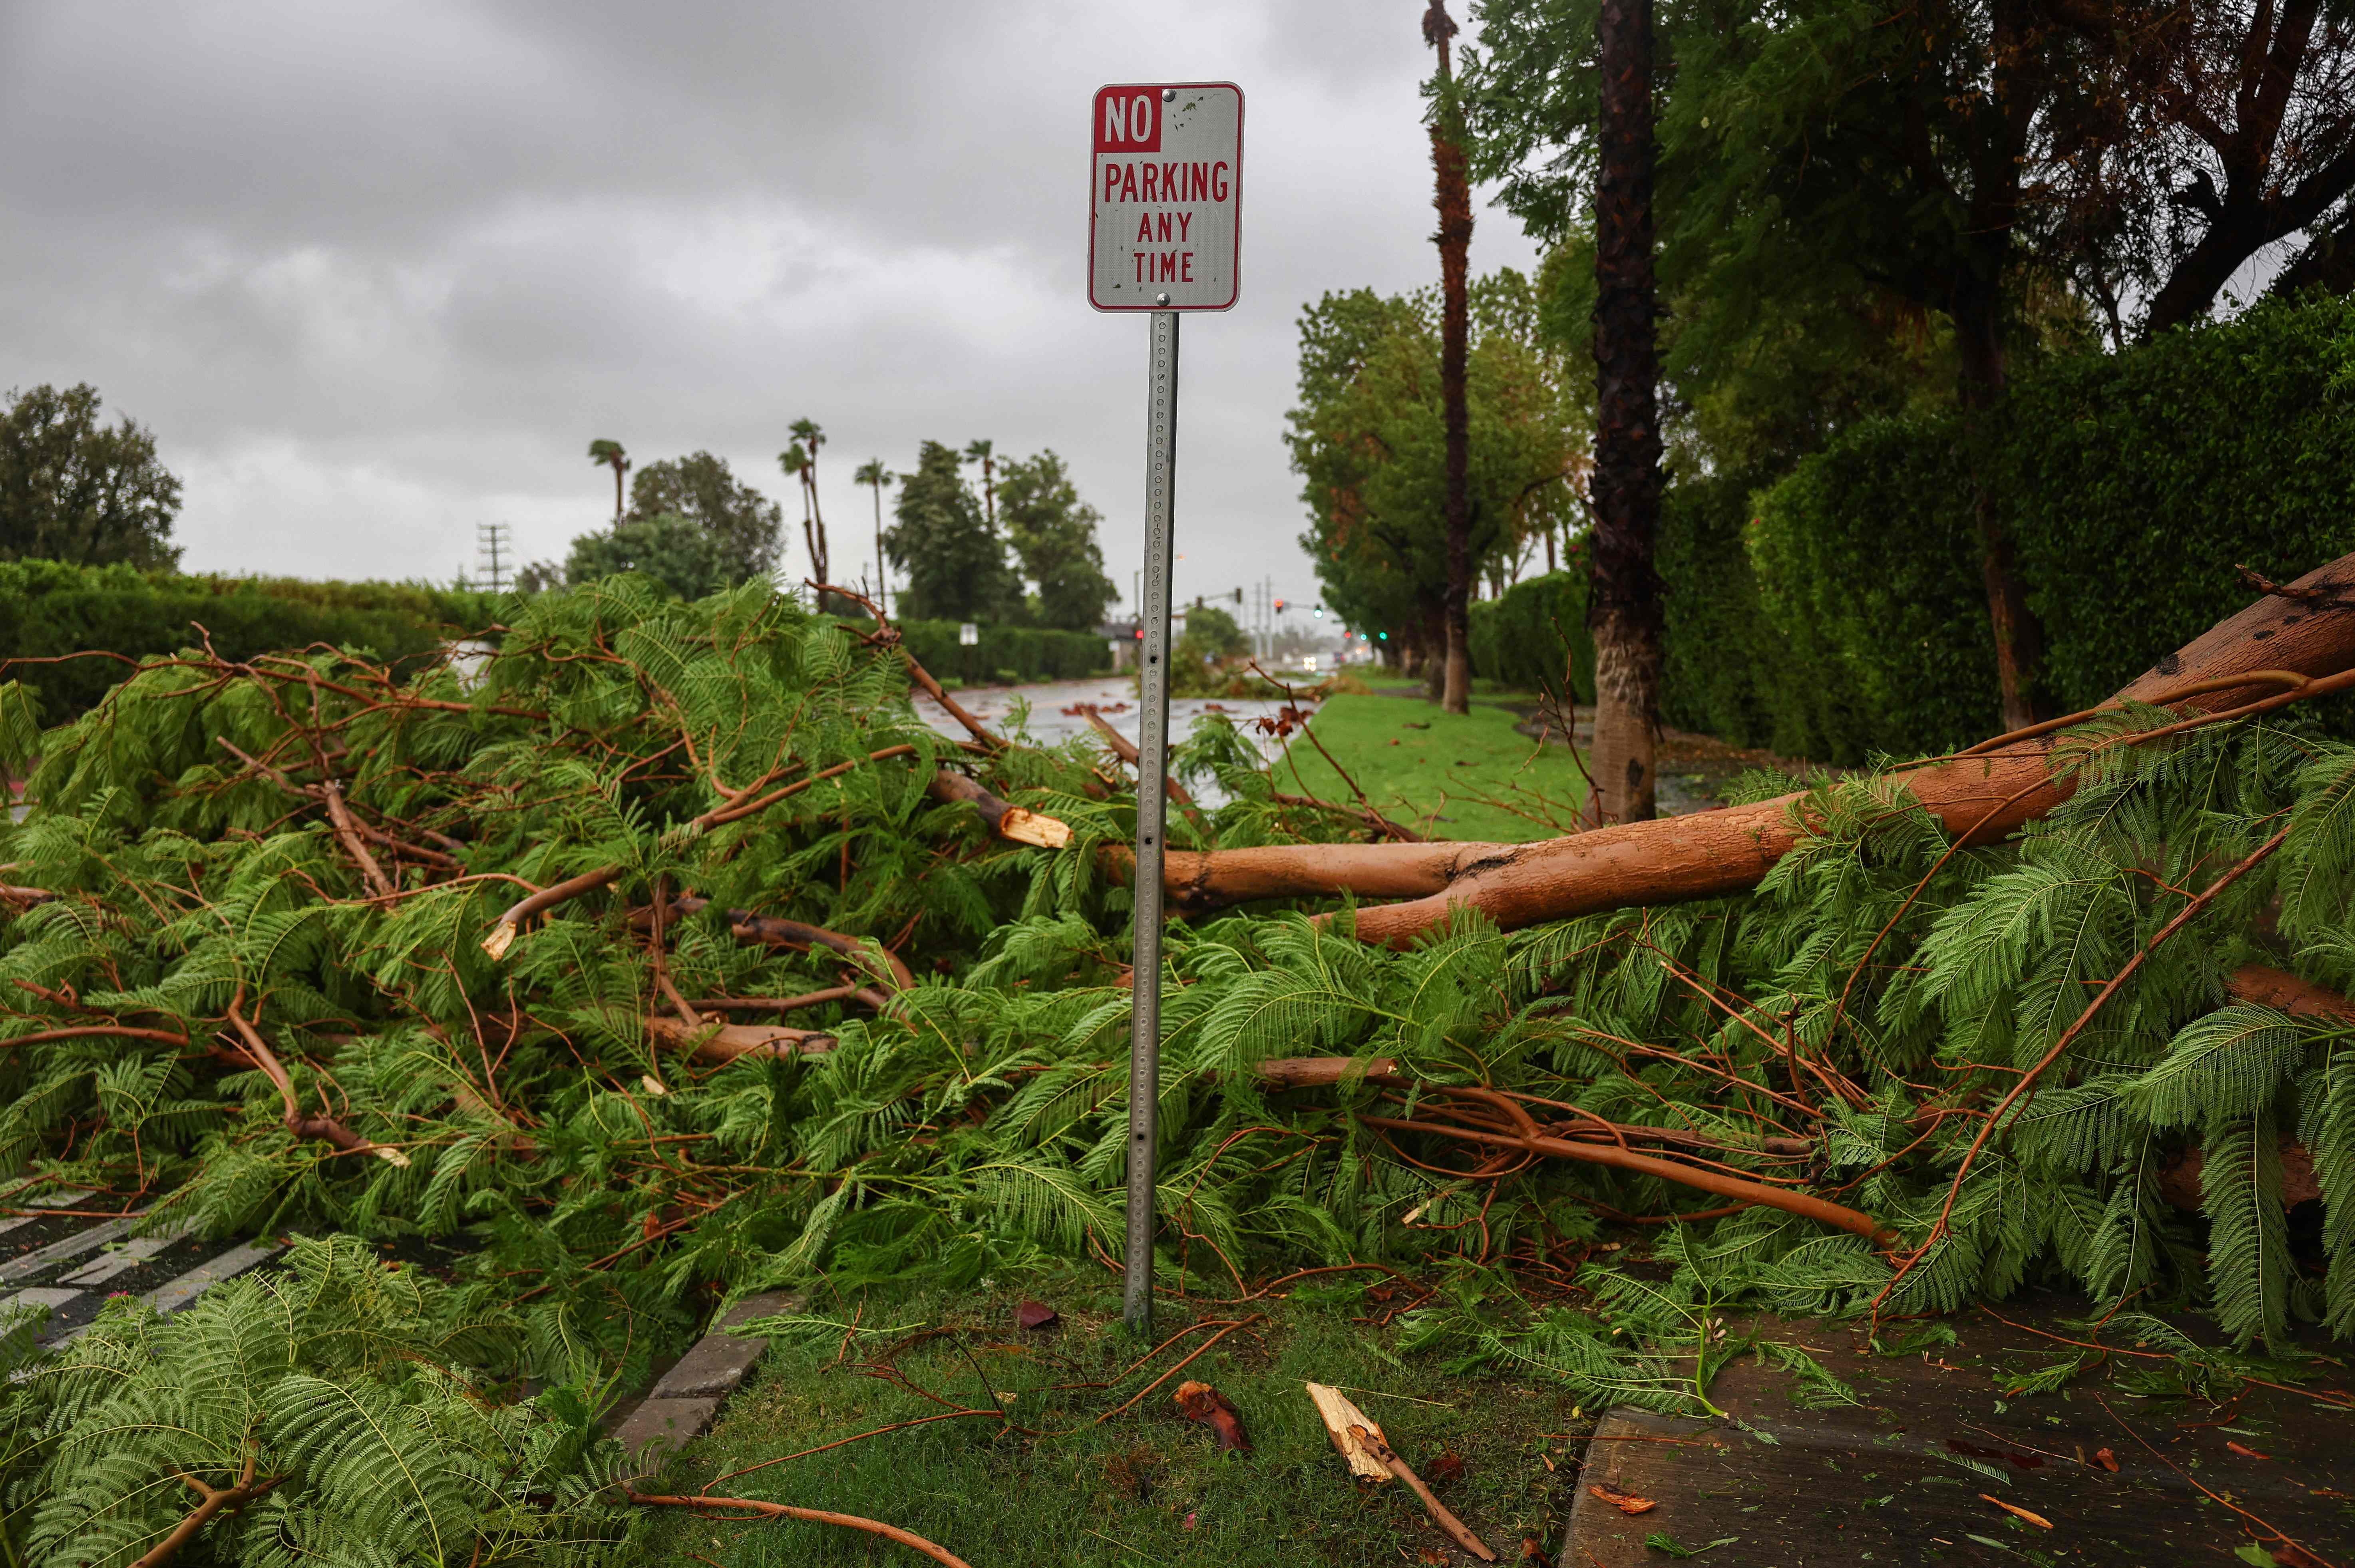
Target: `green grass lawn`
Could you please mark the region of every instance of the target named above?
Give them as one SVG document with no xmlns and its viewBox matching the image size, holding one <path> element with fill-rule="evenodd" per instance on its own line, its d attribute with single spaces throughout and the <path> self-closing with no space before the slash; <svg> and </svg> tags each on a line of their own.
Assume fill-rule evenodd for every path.
<svg viewBox="0 0 2355 1568">
<path fill-rule="evenodd" d="M 1401 1485 L 1353 1485 L 1302 1387 L 1309 1380 L 1344 1386 L 1401 1456 L 1507 1563 L 1522 1561 L 1524 1539 L 1558 1542 L 1591 1414 L 1577 1414 L 1566 1392 L 1487 1376 L 1448 1377 L 1436 1357 L 1398 1357 L 1397 1329 L 1374 1323 L 1413 1297 L 1370 1271 L 1306 1280 L 1294 1296 L 1236 1306 L 1162 1304 L 1156 1339 L 1195 1324 L 1266 1316 L 1234 1333 L 1125 1410 L 1119 1409 L 1209 1337 L 1207 1327 L 1124 1373 L 1148 1351 L 1119 1325 L 1118 1280 L 1092 1274 L 865 1309 L 862 1327 L 890 1331 L 843 1344 L 852 1308 L 813 1307 L 836 1324 L 774 1345 L 713 1429 L 639 1490 L 752 1497 L 878 1519 L 920 1534 L 980 1568 L 1300 1568 L 1300 1564 L 1470 1563 Z M 841 1527 L 791 1521 L 715 1520 L 665 1509 L 649 1561 L 741 1568 L 920 1563 L 912 1552 Z M 1209 1428 L 1181 1418 L 1171 1396 L 1189 1378 L 1211 1382 L 1237 1407 L 1252 1450 L 1221 1456 Z M 905 1428 L 726 1480 L 727 1473 L 944 1408 L 863 1364 L 888 1360 L 907 1381 L 954 1405 L 1007 1411 Z M 1018 1329 L 1013 1314 L 1026 1294 L 1059 1308 L 1063 1322 L 1040 1333 Z"/>
<path fill-rule="evenodd" d="M 1516 731 L 1513 713 L 1476 703 L 1469 715 L 1448 715 L 1435 705 L 1376 695 L 1328 699 L 1312 720 L 1316 736 L 1384 814 L 1433 837 L 1478 841 L 1521 841 L 1548 837 L 1568 830 L 1585 795 L 1584 782 L 1565 749 L 1540 743 Z M 1275 773 L 1277 787 L 1348 804 L 1355 796 L 1312 742 L 1296 737 Z"/>
</svg>

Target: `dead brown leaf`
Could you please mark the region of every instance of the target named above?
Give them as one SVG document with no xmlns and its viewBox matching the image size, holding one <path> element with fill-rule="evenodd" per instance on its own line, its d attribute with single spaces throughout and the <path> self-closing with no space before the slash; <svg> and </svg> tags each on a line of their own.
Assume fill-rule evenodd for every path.
<svg viewBox="0 0 2355 1568">
<path fill-rule="evenodd" d="M 2094 1459 L 2109 1472 L 2115 1473 L 2119 1470 L 2119 1463 L 2113 1450 L 2106 1446 L 2097 1449 Z"/>
<path fill-rule="evenodd" d="M 1426 1547 L 1419 1550 L 1419 1563 L 1427 1565 L 1436 1565 L 1441 1568 L 1447 1563 L 1444 1554 L 1433 1549 Z"/>
<path fill-rule="evenodd" d="M 1465 1462 L 1451 1449 L 1443 1452 L 1441 1456 L 1426 1464 L 1423 1468 L 1427 1480 L 1434 1482 L 1451 1482 L 1461 1477 L 1465 1469 Z"/>
<path fill-rule="evenodd" d="M 2256 1451 L 2235 1441 L 2228 1440 L 2227 1446 L 2229 1451 L 2244 1457 L 2264 1460 L 2271 1459 L 2269 1456 Z"/>
<path fill-rule="evenodd" d="M 1188 1381 L 1180 1385 L 1172 1400 L 1185 1418 L 1210 1425 L 1216 1433 L 1220 1451 L 1249 1451 L 1252 1446 L 1243 1431 L 1239 1413 L 1228 1397 L 1209 1383 Z"/>
<path fill-rule="evenodd" d="M 2047 1531 L 2054 1529 L 2052 1522 L 2041 1515 L 2019 1506 L 2006 1501 L 1990 1494 L 1981 1493 L 1979 1497 L 2028 1523 Z"/>
<path fill-rule="evenodd" d="M 1522 1541 L 1521 1559 L 1525 1562 L 1542 1563 L 1545 1560 L 1545 1554 L 1540 1541 L 1535 1538 L 1525 1536 Z"/>
<path fill-rule="evenodd" d="M 1634 1516 L 1650 1511 L 1658 1506 L 1656 1500 L 1624 1492 L 1604 1484 L 1598 1483 L 1589 1486 L 1590 1493 L 1614 1507 L 1625 1515 Z"/>
<path fill-rule="evenodd" d="M 1025 1330 L 1041 1330 L 1057 1325 L 1060 1321 L 1060 1314 L 1055 1308 L 1036 1300 L 1025 1299 L 1018 1307 L 1016 1317 L 1018 1327 Z"/>
</svg>

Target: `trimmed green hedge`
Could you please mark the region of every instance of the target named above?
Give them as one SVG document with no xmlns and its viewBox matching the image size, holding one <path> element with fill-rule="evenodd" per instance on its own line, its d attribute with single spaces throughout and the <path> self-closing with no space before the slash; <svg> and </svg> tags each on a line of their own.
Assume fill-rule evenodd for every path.
<svg viewBox="0 0 2355 1568">
<path fill-rule="evenodd" d="M 2236 564 L 2287 579 L 2355 549 L 2355 301 L 2314 298 L 2263 304 L 2232 321 L 2177 330 L 2126 353 L 2062 361 L 2018 384 L 1978 451 L 1954 415 L 1878 421 L 1858 426 L 1754 499 L 1747 553 L 1764 616 L 1776 637 L 1677 651 L 1684 658 L 1788 662 L 1790 675 L 1758 681 L 1764 710 L 1708 726 L 1726 738 L 1837 763 L 1946 750 L 1999 730 L 2001 711 L 1970 498 L 1973 471 L 1988 476 L 2019 549 L 2020 569 L 2047 637 L 2042 696 L 2059 711 L 2091 706 L 2249 600 Z M 1740 571 L 1721 547 L 1710 558 L 1715 574 Z"/>
<path fill-rule="evenodd" d="M 1805 717 L 1812 703 L 1807 668 L 1761 604 L 1758 579 L 1748 558 L 1753 475 L 1734 473 L 1679 480 L 1665 493 L 1655 561 L 1664 581 L 1665 646 L 1660 702 L 1663 720 L 1669 726 L 1796 754 L 1806 752 Z"/>
<path fill-rule="evenodd" d="M 2250 600 L 2237 564 L 2286 581 L 2355 548 L 2355 299 L 2328 298 L 2260 305 L 2229 324 L 2167 334 L 2147 347 L 2110 359 L 2064 362 L 2022 386 L 2009 404 L 2010 435 L 1998 456 L 1998 480 L 2029 581 L 2030 602 L 2048 631 L 2047 687 L 2064 709 L 2094 704 Z"/>
<path fill-rule="evenodd" d="M 1860 763 L 1874 752 L 1923 752 L 1973 741 L 2000 730 L 2000 699 L 1973 512 L 1967 455 L 1955 421 L 1880 420 L 1864 422 L 1753 501 L 1758 520 L 1747 532 L 1760 606 L 1804 679 L 1781 688 L 1769 705 L 1776 749 L 1829 761 Z"/>
<path fill-rule="evenodd" d="M 59 723 L 90 708 L 125 674 L 120 660 L 100 656 L 10 667 L 7 660 L 46 658 L 101 649 L 135 658 L 173 653 L 197 645 L 200 624 L 220 655 L 237 659 L 321 643 L 361 649 L 396 664 L 432 653 L 452 636 L 495 621 L 499 596 L 410 583 L 348 582 L 198 576 L 27 560 L 0 562 L 0 679 L 19 678 L 40 696 L 43 722 Z"/>
<path fill-rule="evenodd" d="M 933 676 L 979 685 L 996 681 L 1081 678 L 1110 671 L 1113 662 L 1107 640 L 1090 633 L 982 624 L 977 645 L 960 645 L 958 622 L 914 620 L 898 624 L 910 651 Z"/>
<path fill-rule="evenodd" d="M 1591 705 L 1594 699 L 1593 650 L 1586 619 L 1587 580 L 1582 558 L 1574 551 L 1570 568 L 1521 581 L 1497 600 L 1473 603 L 1470 609 L 1469 652 L 1475 675 L 1518 691 L 1558 691 L 1567 665 L 1578 703 Z"/>
</svg>

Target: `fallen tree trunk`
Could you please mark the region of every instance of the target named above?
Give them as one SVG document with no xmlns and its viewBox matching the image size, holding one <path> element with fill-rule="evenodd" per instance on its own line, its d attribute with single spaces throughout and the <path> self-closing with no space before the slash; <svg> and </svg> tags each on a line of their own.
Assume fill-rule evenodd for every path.
<svg viewBox="0 0 2355 1568">
<path fill-rule="evenodd" d="M 1728 895 L 1755 886 L 1804 831 L 1792 807 L 1804 797 L 1796 793 L 1746 806 L 1607 827 L 1529 844 L 1302 845 L 1167 854 L 1167 884 L 1172 907 L 1195 914 L 1256 899 L 1343 895 L 1406 901 L 1359 910 L 1355 933 L 1365 941 L 1401 948 L 1444 923 L 1455 906 L 1476 909 L 1502 928 L 1512 929 L 1603 911 Z M 2171 701 L 2209 715 L 2264 709 L 2314 694 L 2312 684 L 2355 670 L 2355 555 L 2326 565 L 2230 617 L 2120 690 L 2111 703 Z M 2049 724 L 1894 776 L 1957 838 L 1971 845 L 1996 842 L 2060 805 L 2074 786 Z"/>
</svg>

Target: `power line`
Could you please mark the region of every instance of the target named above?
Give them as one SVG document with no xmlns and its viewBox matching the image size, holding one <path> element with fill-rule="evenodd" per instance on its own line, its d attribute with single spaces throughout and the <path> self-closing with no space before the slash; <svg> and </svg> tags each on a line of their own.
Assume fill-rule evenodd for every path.
<svg viewBox="0 0 2355 1568">
<path fill-rule="evenodd" d="M 513 557 L 511 526 L 502 522 L 478 524 L 478 571 L 487 581 L 489 591 L 495 593 L 506 591 L 508 586 L 508 568 Z"/>
</svg>

